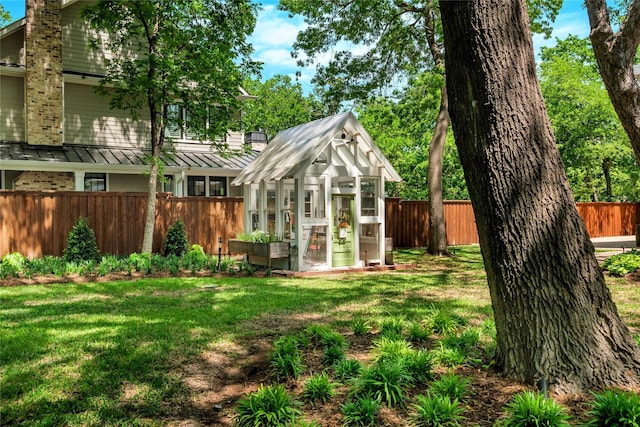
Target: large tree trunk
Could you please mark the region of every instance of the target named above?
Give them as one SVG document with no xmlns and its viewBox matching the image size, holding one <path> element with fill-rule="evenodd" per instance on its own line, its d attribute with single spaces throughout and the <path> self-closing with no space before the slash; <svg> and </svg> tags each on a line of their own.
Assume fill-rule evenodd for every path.
<svg viewBox="0 0 640 427">
<path fill-rule="evenodd" d="M 433 136 L 430 143 L 429 150 L 428 180 L 429 192 L 429 232 L 427 252 L 433 255 L 448 255 L 448 250 L 445 223 L 442 190 L 442 165 L 444 149 L 446 141 L 447 130 L 449 125 L 448 100 L 446 89 L 446 85 L 441 86 L 441 100 L 440 107 Z"/>
<path fill-rule="evenodd" d="M 141 251 L 143 253 L 152 253 L 154 229 L 155 229 L 156 203 L 157 185 L 158 169 L 159 171 L 158 163 L 159 165 L 158 159 L 153 159 L 150 171 L 148 186 L 148 194 L 146 214 L 145 220 L 143 241 Z"/>
<path fill-rule="evenodd" d="M 576 209 L 547 115 L 537 80 L 531 36 L 524 0 L 440 1 L 445 40 L 445 61 L 452 124 L 476 218 L 497 329 L 497 366 L 508 376 L 532 384 L 543 378 L 559 391 L 577 391 L 589 388 L 617 385 L 638 385 L 640 376 L 640 351 L 618 314 L 595 257 L 594 250 L 584 224 Z"/>
</svg>

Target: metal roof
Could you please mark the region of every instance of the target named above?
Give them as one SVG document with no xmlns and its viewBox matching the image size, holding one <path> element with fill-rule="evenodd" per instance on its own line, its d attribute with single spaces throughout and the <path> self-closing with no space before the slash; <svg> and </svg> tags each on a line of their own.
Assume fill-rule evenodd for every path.
<svg viewBox="0 0 640 427">
<path fill-rule="evenodd" d="M 342 139 L 342 134 L 358 132 L 361 136 L 362 142 L 366 143 L 384 167 L 388 179 L 392 181 L 401 181 L 400 177 L 395 170 L 372 140 L 366 131 L 350 111 L 314 121 L 290 128 L 280 132 L 273 138 L 255 160 L 233 180 L 232 185 L 238 185 L 292 178 L 312 164 L 313 162 L 334 139 Z"/>
<path fill-rule="evenodd" d="M 93 165 L 143 167 L 148 165 L 147 157 L 150 153 L 145 150 L 134 148 L 108 147 L 83 145 L 43 146 L 37 146 L 13 142 L 0 142 L 0 166 L 8 166 L 9 162 L 44 162 L 50 164 L 81 163 Z M 224 156 L 207 149 L 197 150 L 177 150 L 174 154 L 162 156 L 166 167 L 187 168 L 206 168 L 236 170 L 243 170 L 256 157 L 257 152 L 240 153 Z"/>
</svg>

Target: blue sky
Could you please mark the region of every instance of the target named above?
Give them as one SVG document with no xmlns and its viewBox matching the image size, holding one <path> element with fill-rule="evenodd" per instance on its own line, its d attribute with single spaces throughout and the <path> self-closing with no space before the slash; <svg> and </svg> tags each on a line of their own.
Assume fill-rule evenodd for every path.
<svg viewBox="0 0 640 427">
<path fill-rule="evenodd" d="M 264 80 L 276 74 L 282 74 L 295 76 L 296 71 L 301 71 L 300 81 L 305 91 L 311 90 L 310 80 L 314 73 L 314 69 L 297 69 L 296 60 L 291 57 L 290 52 L 297 33 L 305 26 L 301 17 L 289 18 L 287 14 L 277 10 L 278 0 L 262 0 L 256 28 L 252 39 L 252 43 L 255 49 L 254 58 L 264 63 L 262 74 Z M 547 46 L 555 44 L 555 38 L 562 39 L 571 34 L 583 37 L 588 36 L 589 28 L 587 13 L 583 6 L 584 0 L 566 0 L 554 25 L 554 30 L 552 38 L 547 40 L 538 35 L 534 36 L 534 45 L 537 53 L 541 46 Z M 14 20 L 24 16 L 24 0 L 0 0 L 5 9 L 9 11 Z M 328 59 L 330 52 L 324 57 L 318 60 L 325 63 Z"/>
</svg>

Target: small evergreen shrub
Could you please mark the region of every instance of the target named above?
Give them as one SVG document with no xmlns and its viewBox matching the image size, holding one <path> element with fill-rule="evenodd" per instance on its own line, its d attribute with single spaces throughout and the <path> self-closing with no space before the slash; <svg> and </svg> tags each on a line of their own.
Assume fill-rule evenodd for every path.
<svg viewBox="0 0 640 427">
<path fill-rule="evenodd" d="M 470 379 L 454 374 L 444 374 L 439 380 L 432 382 L 430 389 L 430 394 L 434 395 L 447 396 L 451 399 L 455 400 L 462 401 L 468 396 L 469 392 L 468 388 L 470 383 Z"/>
<path fill-rule="evenodd" d="M 302 395 L 305 400 L 312 403 L 318 401 L 325 403 L 335 394 L 335 388 L 338 384 L 331 382 L 326 372 L 312 376 L 305 382 L 304 389 Z"/>
<path fill-rule="evenodd" d="M 461 421 L 464 417 L 462 416 L 463 410 L 456 399 L 451 400 L 449 396 L 433 395 L 428 394 L 426 395 L 420 395 L 416 396 L 416 403 L 412 405 L 413 411 L 411 419 L 417 427 L 450 427 L 459 426 Z"/>
<path fill-rule="evenodd" d="M 94 231 L 89 226 L 88 219 L 86 218 L 80 217 L 70 231 L 67 240 L 67 246 L 64 250 L 63 255 L 66 261 L 70 262 L 88 260 L 99 260 L 99 253 L 96 239 Z"/>
<path fill-rule="evenodd" d="M 350 401 L 341 406 L 341 410 L 343 417 L 343 426 L 347 427 L 356 426 L 361 427 L 374 426 L 377 413 L 379 412 L 380 404 L 378 400 L 368 396 L 362 396 Z"/>
<path fill-rule="evenodd" d="M 632 251 L 614 255 L 606 259 L 603 264 L 603 269 L 608 270 L 612 276 L 622 276 L 640 269 L 640 251 L 633 249 L 631 250 Z"/>
<path fill-rule="evenodd" d="M 185 226 L 182 220 L 178 220 L 170 226 L 165 237 L 164 254 L 166 256 L 175 255 L 173 256 L 181 257 L 189 250 L 189 246 L 186 233 Z"/>
<path fill-rule="evenodd" d="M 588 413 L 590 418 L 586 426 L 601 427 L 640 427 L 640 395 L 629 392 L 607 390 L 602 393 L 595 395 L 595 399 L 592 404 L 592 408 Z"/>
<path fill-rule="evenodd" d="M 200 271 L 204 269 L 207 263 L 208 257 L 201 245 L 194 244 L 189 248 L 188 252 L 184 254 L 183 259 L 183 264 L 184 268 L 189 269 L 193 273 Z"/>
<path fill-rule="evenodd" d="M 510 402 L 506 405 L 505 409 L 509 417 L 500 423 L 503 427 L 570 427 L 568 421 L 570 417 L 566 414 L 562 406 L 551 399 L 530 391 L 525 391 L 514 396 Z"/>
<path fill-rule="evenodd" d="M 344 381 L 351 380 L 357 378 L 360 374 L 363 368 L 362 363 L 357 360 L 353 359 L 344 359 L 337 362 L 334 366 L 334 375 L 336 379 L 340 381 Z"/>
<path fill-rule="evenodd" d="M 237 415 L 235 419 L 237 427 L 276 426 L 284 426 L 294 422 L 296 417 L 302 413 L 296 408 L 292 399 L 282 385 L 277 384 L 270 386 L 260 386 L 257 391 L 241 399 L 238 404 L 236 409 Z"/>
</svg>

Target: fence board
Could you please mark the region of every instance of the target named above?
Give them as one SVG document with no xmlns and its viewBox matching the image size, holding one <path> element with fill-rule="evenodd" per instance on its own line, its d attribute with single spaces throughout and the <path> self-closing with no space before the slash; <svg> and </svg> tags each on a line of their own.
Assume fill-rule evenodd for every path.
<svg viewBox="0 0 640 427">
<path fill-rule="evenodd" d="M 87 217 L 95 233 L 101 252 L 123 255 L 140 251 L 143 237 L 147 193 L 107 193 L 14 191 L 2 190 L 0 194 L 0 256 L 16 251 L 30 257 L 62 255 L 70 229 L 79 217 Z M 202 245 L 206 252 L 213 254 L 218 252 L 218 238 L 222 236 L 224 253 L 228 252 L 227 241 L 243 231 L 243 198 L 212 197 L 208 198 L 176 197 L 160 192 L 157 199 L 157 209 L 153 251 L 161 253 L 163 241 L 169 226 L 179 219 L 183 219 L 189 241 Z M 393 238 L 395 247 L 425 247 L 428 242 L 428 201 L 405 201 L 390 197 L 385 204 L 386 225 L 385 236 Z M 640 203 L 578 203 L 577 207 L 592 237 L 631 235 L 635 234 L 635 224 L 640 223 Z M 444 205 L 448 244 L 453 245 L 478 243 L 478 236 L 472 207 L 470 201 L 445 201 Z"/>
</svg>

